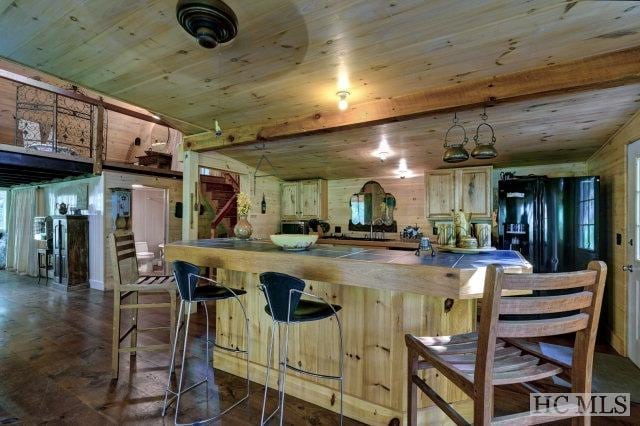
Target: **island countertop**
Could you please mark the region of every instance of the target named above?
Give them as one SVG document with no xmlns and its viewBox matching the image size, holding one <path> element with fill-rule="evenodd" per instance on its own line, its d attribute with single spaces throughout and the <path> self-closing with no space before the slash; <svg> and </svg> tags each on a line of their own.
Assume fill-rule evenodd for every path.
<svg viewBox="0 0 640 426">
<path fill-rule="evenodd" d="M 398 251 L 387 251 L 347 246 L 314 246 L 308 251 L 284 251 L 268 241 L 255 240 L 249 241 L 227 238 L 173 242 L 165 246 L 165 256 L 168 261 L 183 259 L 200 265 L 244 272 L 260 273 L 266 271 L 284 272 L 305 279 L 371 288 L 406 292 L 457 299 L 477 298 L 482 296 L 486 265 L 494 263 L 500 264 L 509 272 L 531 272 L 531 266 L 518 252 L 502 250 L 480 254 L 458 254 L 440 251 L 433 257 L 429 255 L 417 256 L 412 252 Z"/>
</svg>

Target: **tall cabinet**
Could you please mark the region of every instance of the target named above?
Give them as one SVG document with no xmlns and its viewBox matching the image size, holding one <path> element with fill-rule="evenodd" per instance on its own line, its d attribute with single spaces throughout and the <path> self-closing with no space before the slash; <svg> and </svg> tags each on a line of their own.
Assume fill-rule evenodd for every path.
<svg viewBox="0 0 640 426">
<path fill-rule="evenodd" d="M 426 204 L 426 216 L 430 219 L 450 219 L 452 210 L 461 210 L 472 213 L 472 218 L 479 219 L 490 219 L 492 211 L 492 201 L 493 197 L 491 183 L 492 166 L 480 166 L 429 171 L 425 172 Z"/>
<path fill-rule="evenodd" d="M 53 216 L 53 254 L 54 286 L 66 290 L 88 287 L 88 253 L 89 249 L 88 226 L 88 220 L 87 216 L 67 215 L 69 216 Z"/>
<path fill-rule="evenodd" d="M 284 220 L 295 220 L 297 219 L 306 220 L 315 218 L 320 219 L 327 219 L 328 213 L 328 204 L 327 181 L 322 179 L 313 179 L 309 180 L 283 182 L 281 185 L 281 218 Z"/>
</svg>

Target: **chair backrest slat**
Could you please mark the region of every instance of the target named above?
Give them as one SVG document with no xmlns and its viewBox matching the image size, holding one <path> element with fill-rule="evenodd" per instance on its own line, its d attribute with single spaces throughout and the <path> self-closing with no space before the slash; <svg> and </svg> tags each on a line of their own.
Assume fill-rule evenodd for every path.
<svg viewBox="0 0 640 426">
<path fill-rule="evenodd" d="M 503 320 L 498 321 L 496 337 L 511 338 L 536 337 L 559 335 L 574 332 L 585 329 L 587 326 L 589 315 L 584 313 L 579 313 L 574 315 L 558 318 L 535 320 L 519 320 L 515 321 Z"/>
<path fill-rule="evenodd" d="M 130 231 L 122 230 L 118 230 L 109 235 L 109 246 L 112 268 L 112 272 L 116 286 L 134 284 L 138 281 L 139 275 L 134 240 L 134 234 Z"/>
<path fill-rule="evenodd" d="M 566 312 L 583 309 L 591 305 L 593 294 L 591 291 L 584 291 L 577 293 L 566 294 L 560 295 L 536 297 L 503 297 L 500 302 L 500 314 L 526 314 L 555 313 Z"/>
<path fill-rule="evenodd" d="M 596 283 L 596 271 L 590 270 L 583 270 L 585 271 L 558 273 L 517 274 L 504 274 L 504 278 L 502 286 L 502 290 L 554 290 L 567 289 L 591 286 Z"/>
</svg>

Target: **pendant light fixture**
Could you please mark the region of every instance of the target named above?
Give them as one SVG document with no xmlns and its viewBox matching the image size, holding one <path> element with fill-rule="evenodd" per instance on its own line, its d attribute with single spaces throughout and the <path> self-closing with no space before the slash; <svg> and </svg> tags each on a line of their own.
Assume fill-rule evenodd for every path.
<svg viewBox="0 0 640 426">
<path fill-rule="evenodd" d="M 336 93 L 336 94 L 339 98 L 338 105 L 338 107 L 341 111 L 345 111 L 348 107 L 348 103 L 347 98 L 350 94 L 350 92 L 346 90 L 341 90 Z"/>
<path fill-rule="evenodd" d="M 399 176 L 401 179 L 405 179 L 409 173 L 406 160 L 407 159 L 403 158 L 399 160 L 399 166 L 397 172 Z"/>
<path fill-rule="evenodd" d="M 449 163 L 456 163 L 466 161 L 469 157 L 469 153 L 464 147 L 468 141 L 465 128 L 458 123 L 457 113 L 454 113 L 453 125 L 446 131 L 444 139 L 444 145 L 445 151 L 443 157 L 443 161 Z M 451 130 L 456 128 L 460 128 L 463 132 L 463 138 L 460 143 L 450 144 L 447 139 Z"/>
<path fill-rule="evenodd" d="M 481 115 L 482 122 L 478 125 L 475 136 L 474 135 L 475 147 L 471 153 L 471 157 L 478 159 L 491 159 L 497 157 L 497 151 L 494 146 L 496 141 L 495 134 L 494 130 L 492 126 L 486 122 L 487 118 L 486 111 L 486 107 L 483 107 L 483 111 Z M 491 131 L 491 138 L 488 142 L 480 143 L 479 133 L 481 126 L 487 126 Z"/>
<path fill-rule="evenodd" d="M 385 137 L 382 137 L 382 138 L 379 145 L 377 149 L 374 153 L 375 156 L 379 158 L 381 162 L 383 162 L 389 157 L 393 154 L 387 141 Z"/>
</svg>

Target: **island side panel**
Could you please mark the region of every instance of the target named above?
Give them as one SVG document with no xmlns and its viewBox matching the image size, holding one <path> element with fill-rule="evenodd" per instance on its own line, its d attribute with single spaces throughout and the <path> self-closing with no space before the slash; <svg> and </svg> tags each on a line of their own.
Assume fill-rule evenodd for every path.
<svg viewBox="0 0 640 426">
<path fill-rule="evenodd" d="M 401 420 L 404 416 L 406 396 L 406 348 L 404 342 L 404 333 L 423 335 L 448 335 L 472 331 L 475 324 L 475 300 L 456 300 L 448 312 L 443 298 L 385 290 L 371 289 L 305 280 L 308 291 L 343 307 L 339 315 L 343 327 L 345 362 L 345 414 L 371 424 L 388 424 L 395 416 Z M 291 326 L 289 341 L 289 363 L 301 368 L 337 375 L 339 353 L 336 320 L 328 319 L 317 322 Z M 251 353 L 250 357 L 252 380 L 263 383 L 271 321 L 264 309 L 266 302 L 258 287 L 258 274 L 218 269 L 217 276 L 219 281 L 231 286 L 245 289 L 248 293 L 242 297 L 250 319 Z M 290 372 L 287 378 L 287 393 L 335 411 L 339 410 L 338 382 L 323 380 Z M 218 343 L 229 346 L 241 345 L 244 334 L 241 309 L 230 300 L 216 303 L 216 330 Z M 433 386 L 451 402 L 465 400 L 465 396 L 441 375 L 436 376 L 434 371 L 423 373 L 429 384 Z M 231 356 L 220 351 L 216 355 L 216 367 L 239 375 L 243 374 L 242 364 Z M 421 396 L 420 407 L 430 407 L 434 404 Z M 275 389 L 275 373 L 270 384 Z"/>
</svg>

